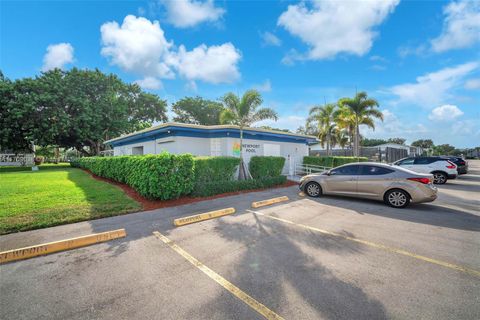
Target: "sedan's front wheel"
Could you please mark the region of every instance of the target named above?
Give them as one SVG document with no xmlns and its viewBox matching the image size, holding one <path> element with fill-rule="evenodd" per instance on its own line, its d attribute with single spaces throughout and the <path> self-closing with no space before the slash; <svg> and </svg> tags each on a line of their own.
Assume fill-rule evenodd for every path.
<svg viewBox="0 0 480 320">
<path fill-rule="evenodd" d="M 385 196 L 385 202 L 392 207 L 397 208 L 404 208 L 409 205 L 410 201 L 410 197 L 405 191 L 398 189 L 394 189 L 396 190 L 389 190 Z"/>
<path fill-rule="evenodd" d="M 309 182 L 305 187 L 305 192 L 308 196 L 312 197 L 316 197 L 320 196 L 322 192 L 321 188 L 319 184 L 315 182 Z"/>
</svg>

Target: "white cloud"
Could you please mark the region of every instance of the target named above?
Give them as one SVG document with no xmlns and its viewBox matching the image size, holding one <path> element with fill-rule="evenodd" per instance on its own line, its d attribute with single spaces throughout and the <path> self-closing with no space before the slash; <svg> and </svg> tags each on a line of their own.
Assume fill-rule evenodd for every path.
<svg viewBox="0 0 480 320">
<path fill-rule="evenodd" d="M 371 55 L 369 59 L 372 61 L 386 63 L 384 62 L 388 62 L 389 61 L 385 58 L 381 56 L 377 55 L 373 55 L 372 57 Z"/>
<path fill-rule="evenodd" d="M 255 89 L 261 92 L 269 92 L 273 89 L 272 88 L 270 79 L 268 79 L 264 81 L 264 83 L 257 85 L 254 86 Z"/>
<path fill-rule="evenodd" d="M 458 121 L 452 124 L 452 132 L 454 135 L 458 135 L 467 136 L 474 141 L 479 141 L 475 139 L 478 139 L 480 136 L 480 129 L 478 125 L 480 119 L 470 119 L 468 120 Z"/>
<path fill-rule="evenodd" d="M 465 82 L 465 89 L 473 90 L 478 89 L 480 89 L 480 78 L 475 78 L 477 79 L 470 79 Z"/>
<path fill-rule="evenodd" d="M 267 46 L 280 46 L 282 43 L 282 41 L 274 34 L 270 32 L 266 31 L 266 32 L 260 34 L 260 35 L 262 39 L 262 45 Z"/>
<path fill-rule="evenodd" d="M 411 141 L 418 139 L 419 136 L 422 136 L 428 133 L 428 129 L 421 123 L 417 122 L 413 123 L 406 121 L 402 121 L 398 116 L 388 109 L 384 109 L 382 112 L 384 117 L 383 121 L 376 119 L 374 120 L 375 126 L 375 131 L 365 126 L 360 126 L 360 133 L 368 138 L 379 138 L 383 139 L 395 137 L 400 137 L 408 139 Z"/>
<path fill-rule="evenodd" d="M 169 22 L 175 26 L 181 28 L 185 28 L 194 26 L 203 22 L 209 21 L 212 22 L 218 20 L 224 15 L 225 11 L 223 8 L 215 7 L 213 0 L 202 1 L 188 0 L 164 0 L 162 2 L 166 8 Z"/>
<path fill-rule="evenodd" d="M 406 102 L 415 104 L 427 108 L 431 108 L 435 105 L 438 105 L 443 103 L 452 96 L 451 91 L 460 85 L 465 76 L 469 74 L 473 71 L 479 68 L 480 64 L 476 62 L 470 62 L 458 66 L 445 68 L 438 71 L 426 74 L 417 78 L 415 83 L 408 83 L 394 86 L 389 89 L 390 92 L 399 97 L 399 102 Z"/>
<path fill-rule="evenodd" d="M 239 79 L 240 75 L 238 68 L 238 63 L 241 57 L 241 52 L 230 43 L 215 46 L 207 46 L 203 43 L 189 52 L 184 45 L 180 45 L 177 50 L 172 41 L 168 41 L 158 21 L 151 21 L 145 18 L 128 15 L 120 26 L 117 22 L 107 22 L 101 26 L 102 47 L 101 51 L 102 55 L 110 59 L 112 64 L 119 66 L 122 70 L 142 76 L 145 79 L 136 82 L 152 88 L 161 86 L 159 79 L 173 79 L 177 73 L 189 81 L 201 80 L 207 82 L 216 84 L 221 83 L 230 83 Z"/>
<path fill-rule="evenodd" d="M 172 42 L 167 41 L 158 21 L 152 22 L 145 18 L 128 15 L 125 18 L 121 26 L 115 21 L 106 23 L 101 26 L 101 37 L 103 46 L 101 50 L 101 54 L 106 57 L 110 58 L 112 63 L 117 65 L 125 71 L 143 75 L 165 78 L 173 78 L 174 74 L 170 66 L 166 62 L 170 54 L 170 50 L 173 45 Z"/>
<path fill-rule="evenodd" d="M 144 89 L 148 89 L 152 90 L 161 89 L 162 87 L 162 82 L 156 78 L 152 77 L 146 77 L 146 78 L 139 80 L 135 80 L 137 81 L 133 82 L 137 84 Z"/>
<path fill-rule="evenodd" d="M 433 121 L 441 121 L 452 120 L 461 116 L 464 114 L 457 106 L 453 105 L 447 105 L 449 104 L 445 105 L 444 105 L 434 108 L 429 115 L 428 118 Z"/>
<path fill-rule="evenodd" d="M 287 11 L 283 12 L 278 20 L 278 25 L 282 26 L 293 35 L 297 36 L 311 48 L 303 57 L 294 57 L 298 59 L 321 59 L 332 58 L 341 52 L 361 56 L 369 51 L 377 34 L 374 28 L 382 23 L 395 8 L 399 0 L 346 1 L 329 1 L 316 1 L 310 6 L 303 2 L 295 5 L 289 5 Z"/>
<path fill-rule="evenodd" d="M 230 43 L 226 43 L 219 46 L 212 46 L 208 47 L 203 44 L 195 48 L 191 51 L 187 51 L 183 45 L 180 46 L 178 53 L 175 58 L 175 66 L 183 77 L 189 80 L 201 80 L 212 83 L 230 83 L 240 79 L 240 74 L 237 65 L 241 57 L 240 52 Z"/>
<path fill-rule="evenodd" d="M 55 44 L 47 46 L 47 51 L 43 59 L 42 71 L 47 71 L 53 69 L 58 68 L 62 69 L 65 65 L 74 62 L 74 50 L 73 46 L 69 43 L 58 43 L 60 44 Z"/>
<path fill-rule="evenodd" d="M 432 40 L 431 41 L 432 50 L 436 52 L 442 52 L 453 49 L 457 49 L 470 47 L 476 43 L 480 42 L 480 1 L 462 0 L 458 1 L 449 3 L 444 9 L 445 20 L 442 32 L 439 37 Z"/>
</svg>

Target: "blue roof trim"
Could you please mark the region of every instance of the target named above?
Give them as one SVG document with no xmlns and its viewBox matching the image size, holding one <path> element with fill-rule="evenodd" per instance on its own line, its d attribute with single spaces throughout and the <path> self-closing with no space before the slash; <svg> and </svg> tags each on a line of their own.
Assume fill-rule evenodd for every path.
<svg viewBox="0 0 480 320">
<path fill-rule="evenodd" d="M 240 138 L 240 130 L 231 128 L 219 129 L 205 129 L 182 127 L 174 126 L 169 126 L 127 137 L 108 143 L 114 147 L 154 140 L 171 136 L 178 136 L 204 138 L 216 138 L 227 137 Z M 267 141 L 287 142 L 294 143 L 309 144 L 316 143 L 315 139 L 304 137 L 279 134 L 267 132 L 257 131 L 247 129 L 243 131 L 243 139 L 253 139 Z"/>
</svg>

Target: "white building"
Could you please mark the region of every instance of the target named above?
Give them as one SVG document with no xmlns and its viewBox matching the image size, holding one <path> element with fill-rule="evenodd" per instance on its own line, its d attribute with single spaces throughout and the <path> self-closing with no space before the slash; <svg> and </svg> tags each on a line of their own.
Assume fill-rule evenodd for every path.
<svg viewBox="0 0 480 320">
<path fill-rule="evenodd" d="M 176 154 L 189 153 L 195 156 L 240 156 L 240 131 L 238 126 L 230 125 L 223 125 L 207 126 L 176 123 L 167 123 L 106 141 L 105 143 L 111 145 L 115 156 L 124 155 L 158 154 L 164 151 Z M 243 152 L 244 158 L 247 164 L 252 156 L 282 156 L 286 158 L 284 173 L 288 173 L 295 165 L 303 163 L 303 157 L 309 154 L 308 145 L 317 142 L 316 137 L 277 131 L 254 128 L 243 128 Z"/>
</svg>

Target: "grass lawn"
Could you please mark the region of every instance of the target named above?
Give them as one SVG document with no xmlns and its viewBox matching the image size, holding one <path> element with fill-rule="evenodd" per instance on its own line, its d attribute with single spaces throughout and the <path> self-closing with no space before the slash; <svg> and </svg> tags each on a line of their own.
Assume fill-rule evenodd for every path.
<svg viewBox="0 0 480 320">
<path fill-rule="evenodd" d="M 141 205 L 126 195 L 120 188 L 104 182 L 93 179 L 90 175 L 79 169 L 63 165 L 41 165 L 39 171 L 0 171 L 0 234 L 33 229 L 117 215 L 141 210 Z"/>
</svg>

